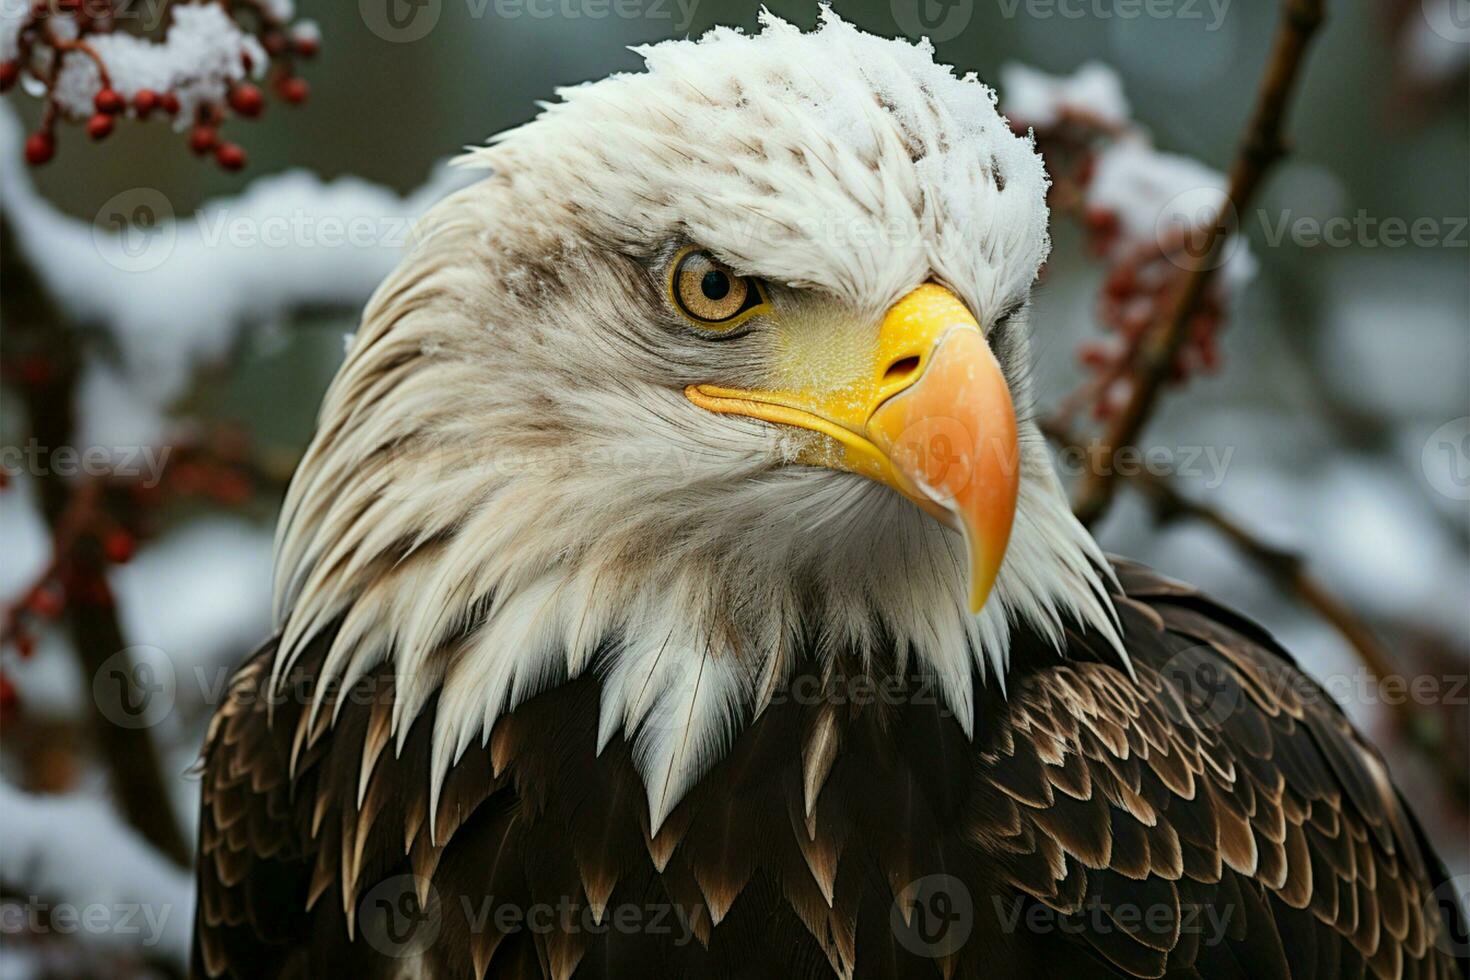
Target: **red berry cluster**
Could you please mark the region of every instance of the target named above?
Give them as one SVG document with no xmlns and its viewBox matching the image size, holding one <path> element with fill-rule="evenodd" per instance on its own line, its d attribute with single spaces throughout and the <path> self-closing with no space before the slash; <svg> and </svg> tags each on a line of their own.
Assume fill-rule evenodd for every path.
<svg viewBox="0 0 1470 980">
<path fill-rule="evenodd" d="M 1098 300 L 1098 319 L 1109 336 L 1082 344 L 1078 351 L 1079 363 L 1089 372 L 1092 415 L 1100 419 L 1111 417 L 1130 395 L 1130 371 L 1157 321 L 1171 311 L 1187 263 L 1166 243 L 1130 244 L 1122 240 L 1117 214 L 1092 207 L 1084 212 L 1083 221 L 1093 253 L 1111 260 Z M 1182 346 L 1175 356 L 1168 379 L 1179 384 L 1198 372 L 1212 373 L 1219 368 L 1218 335 L 1225 316 L 1225 292 L 1213 285 L 1198 301 Z"/>
<path fill-rule="evenodd" d="M 107 566 L 131 562 L 141 541 L 153 535 L 163 522 L 165 505 L 194 499 L 229 508 L 245 507 L 254 497 L 261 481 L 248 460 L 249 441 L 236 430 L 222 429 L 202 439 L 172 446 L 168 464 L 159 482 L 110 480 L 99 486 L 76 485 L 64 525 L 58 533 L 51 562 L 19 597 L 0 613 L 0 637 L 23 660 L 35 654 L 37 630 L 62 616 L 69 606 L 110 606 L 113 597 L 102 570 Z M 11 684 L 8 706 L 0 696 L 0 711 L 15 708 L 15 691 Z M 0 493 L 11 484 L 11 477 L 0 470 Z M 11 683 L 0 670 L 0 685 Z"/>
<path fill-rule="evenodd" d="M 0 608 L 0 644 L 23 660 L 34 655 L 39 631 L 72 608 L 106 606 L 114 601 L 105 573 L 106 567 L 131 562 L 141 541 L 150 538 L 167 522 L 169 504 L 199 501 L 226 508 L 247 507 L 263 484 L 278 491 L 284 487 L 284 476 L 273 476 L 252 460 L 253 448 L 247 434 L 239 427 L 221 426 L 187 435 L 171 444 L 163 472 L 152 477 L 88 479 L 70 484 L 68 501 L 55 527 L 51 559 L 19 596 Z M 10 352 L 0 364 L 0 376 L 6 383 L 30 387 L 51 384 L 58 371 L 44 352 Z M 14 683 L 0 668 L 0 722 L 13 717 L 19 705 Z M 0 493 L 15 483 L 12 474 L 0 468 Z"/>
<path fill-rule="evenodd" d="M 104 140 L 112 133 L 119 118 L 147 119 L 156 114 L 176 120 L 182 108 L 176 92 L 141 89 L 127 99 L 114 88 L 106 65 L 88 39 L 113 32 L 124 19 L 118 13 L 129 0 L 34 0 L 17 37 L 18 53 L 14 59 L 0 62 L 0 91 L 9 91 L 28 73 L 40 84 L 46 104 L 40 128 L 26 139 L 24 151 L 27 162 L 34 167 L 50 162 L 57 150 L 57 124 L 66 115 L 54 96 L 54 87 L 63 59 L 71 57 L 92 58 L 102 85 L 94 96 L 92 113 L 85 120 L 85 131 L 94 142 Z M 296 106 L 307 100 L 310 85 L 296 73 L 297 60 L 315 57 L 320 47 L 315 32 L 294 30 L 274 17 L 262 0 L 228 3 L 221 0 L 227 12 L 238 22 L 242 13 L 253 13 L 250 30 L 271 61 L 265 73 L 280 100 Z M 229 115 L 250 119 L 261 117 L 266 103 L 261 87 L 244 80 L 234 85 L 220 104 L 199 105 L 189 127 L 188 146 L 197 156 L 213 158 L 223 169 L 237 172 L 246 165 L 246 152 L 237 144 L 220 138 L 219 128 Z M 54 20 L 65 17 L 75 26 L 57 31 Z M 247 75 L 255 69 L 249 54 L 241 55 Z"/>
<path fill-rule="evenodd" d="M 1054 212 L 1073 215 L 1082 226 L 1091 254 L 1109 264 L 1098 302 L 1097 315 L 1105 336 L 1081 344 L 1076 355 L 1089 378 L 1063 405 L 1058 415 L 1066 419 L 1075 408 L 1087 407 L 1097 419 L 1110 418 L 1131 395 L 1133 371 L 1155 324 L 1170 313 L 1178 286 L 1189 264 L 1185 242 L 1128 241 L 1117 213 L 1087 205 L 1087 194 L 1095 173 L 1098 150 L 1120 134 L 1115 124 L 1091 123 L 1084 115 L 1064 113 L 1058 125 L 1036 130 L 1036 140 L 1052 179 L 1048 201 Z M 1214 282 L 1198 302 L 1185 341 L 1172 366 L 1171 381 L 1181 382 L 1198 372 L 1213 372 L 1219 365 L 1218 335 L 1225 316 L 1226 292 Z M 1023 133 L 1031 129 L 1022 122 L 1012 126 Z"/>
</svg>

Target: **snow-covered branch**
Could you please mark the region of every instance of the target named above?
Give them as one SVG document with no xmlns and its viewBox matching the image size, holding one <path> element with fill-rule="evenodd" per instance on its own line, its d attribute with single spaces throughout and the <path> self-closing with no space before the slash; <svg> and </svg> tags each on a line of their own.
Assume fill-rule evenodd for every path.
<svg viewBox="0 0 1470 980">
<path fill-rule="evenodd" d="M 293 22 L 293 0 L 245 0 L 233 6 L 218 0 L 148 5 L 107 0 L 55 0 L 54 4 L 13 1 L 0 4 L 0 91 L 18 84 L 44 102 L 41 127 L 25 141 L 25 161 L 34 166 L 49 162 L 57 151 L 56 127 L 59 120 L 85 121 L 87 134 L 96 142 L 112 134 L 117 119 L 167 118 L 178 131 L 189 130 L 189 147 L 199 156 L 211 155 L 227 171 L 245 166 L 245 150 L 219 137 L 219 127 L 229 116 L 255 118 L 265 110 L 265 96 L 253 82 L 271 76 L 276 92 L 287 103 L 301 103 L 308 95 L 307 83 L 295 73 L 295 58 L 315 55 L 321 40 L 314 22 Z M 239 15 L 251 11 L 244 22 Z"/>
</svg>

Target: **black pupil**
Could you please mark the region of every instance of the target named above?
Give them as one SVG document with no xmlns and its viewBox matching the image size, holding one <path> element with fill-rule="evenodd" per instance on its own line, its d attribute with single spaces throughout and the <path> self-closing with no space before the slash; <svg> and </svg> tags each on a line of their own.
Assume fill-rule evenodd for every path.
<svg viewBox="0 0 1470 980">
<path fill-rule="evenodd" d="M 717 270 L 711 270 L 702 277 L 701 284 L 701 291 L 706 298 L 712 301 L 718 301 L 723 299 L 729 294 L 731 287 L 730 279 L 725 273 Z"/>
</svg>

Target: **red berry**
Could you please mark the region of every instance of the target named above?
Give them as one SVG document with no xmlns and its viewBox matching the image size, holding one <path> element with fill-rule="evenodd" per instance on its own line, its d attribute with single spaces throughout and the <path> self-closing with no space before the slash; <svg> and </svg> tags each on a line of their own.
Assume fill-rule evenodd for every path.
<svg viewBox="0 0 1470 980">
<path fill-rule="evenodd" d="M 258 87 L 249 83 L 241 83 L 229 91 L 228 100 L 231 107 L 238 114 L 248 117 L 256 117 L 263 111 L 265 103 L 263 95 Z"/>
<path fill-rule="evenodd" d="M 1082 345 L 1078 351 L 1079 361 L 1085 366 L 1096 369 L 1109 365 L 1113 359 L 1113 353 L 1102 344 L 1091 342 Z"/>
<path fill-rule="evenodd" d="M 28 598 L 26 603 L 29 610 L 37 616 L 46 619 L 51 619 L 60 613 L 63 607 L 63 600 L 57 590 L 51 587 L 42 586 L 35 589 Z"/>
<path fill-rule="evenodd" d="M 1116 212 L 1100 208 L 1087 208 L 1084 219 L 1089 228 L 1097 234 L 1110 234 L 1117 231 L 1119 223 L 1119 219 Z"/>
<path fill-rule="evenodd" d="M 151 89 L 141 89 L 134 95 L 133 104 L 139 118 L 147 118 L 160 104 L 160 96 Z"/>
<path fill-rule="evenodd" d="M 312 58 L 319 52 L 320 43 L 318 38 L 308 35 L 303 35 L 293 39 L 292 46 L 297 55 L 304 58 Z"/>
<path fill-rule="evenodd" d="M 172 116 L 177 115 L 181 108 L 180 102 L 176 94 L 169 92 L 164 92 L 159 97 L 159 105 L 168 115 Z"/>
<path fill-rule="evenodd" d="M 20 76 L 20 67 L 18 62 L 12 60 L 0 62 L 0 91 L 5 91 L 11 88 L 18 80 Z"/>
<path fill-rule="evenodd" d="M 276 57 L 286 52 L 288 44 L 285 35 L 276 30 L 265 35 L 262 39 L 262 45 L 269 56 Z"/>
<path fill-rule="evenodd" d="M 31 134 L 27 139 L 25 145 L 25 156 L 28 163 L 33 166 L 38 166 L 49 162 L 55 154 L 56 145 L 54 136 L 50 132 L 42 131 Z"/>
<path fill-rule="evenodd" d="M 217 162 L 225 169 L 231 171 L 238 171 L 246 165 L 246 155 L 242 148 L 236 144 L 229 142 L 224 142 L 219 144 L 215 151 Z"/>
<path fill-rule="evenodd" d="M 94 106 L 99 114 L 114 115 L 121 113 L 126 107 L 125 101 L 119 93 L 113 89 L 104 87 L 99 90 L 94 97 Z"/>
<path fill-rule="evenodd" d="M 103 550 L 108 560 L 114 563 L 121 564 L 128 562 L 133 556 L 136 550 L 136 542 L 132 535 L 121 529 L 114 529 L 106 534 L 103 541 Z"/>
<path fill-rule="evenodd" d="M 189 136 L 189 144 L 191 151 L 197 155 L 202 156 L 212 151 L 218 142 L 218 135 L 216 130 L 212 127 L 202 125 L 194 127 Z"/>
<path fill-rule="evenodd" d="M 1105 282 L 1104 289 L 1107 295 L 1116 300 L 1121 300 L 1126 298 L 1137 290 L 1137 281 L 1134 268 L 1129 265 L 1120 265 L 1113 270 Z"/>
<path fill-rule="evenodd" d="M 103 113 L 96 113 L 88 120 L 87 127 L 88 135 L 94 140 L 100 141 L 108 136 L 113 131 L 114 125 L 113 117 Z"/>
<path fill-rule="evenodd" d="M 289 103 L 300 104 L 308 98 L 311 88 L 304 78 L 294 77 L 283 78 L 278 85 L 278 91 L 282 98 Z"/>
<path fill-rule="evenodd" d="M 217 502 L 229 506 L 237 506 L 249 501 L 252 491 L 251 483 L 246 477 L 235 471 L 225 470 L 214 475 L 209 483 L 209 493 Z"/>
</svg>

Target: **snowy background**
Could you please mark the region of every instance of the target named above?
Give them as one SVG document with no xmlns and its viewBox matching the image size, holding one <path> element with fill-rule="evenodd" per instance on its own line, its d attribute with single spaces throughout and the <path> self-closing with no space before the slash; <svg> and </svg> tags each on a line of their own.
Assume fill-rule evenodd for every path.
<svg viewBox="0 0 1470 980">
<path fill-rule="evenodd" d="M 638 66 L 624 45 L 699 31 L 716 21 L 754 27 L 755 6 L 710 0 L 526 3 L 431 0 L 407 28 L 364 4 L 300 4 L 320 25 L 323 53 L 307 67 L 312 100 L 228 127 L 251 157 L 239 176 L 195 160 L 163 121 L 121 124 L 102 146 L 63 126 L 56 160 L 33 171 L 20 162 L 25 135 L 38 124 L 38 101 L 18 87 L 0 105 L 0 201 L 8 231 L 76 337 L 82 370 L 74 391 L 73 445 L 132 473 L 136 551 L 108 564 L 107 579 L 132 662 L 170 683 L 145 732 L 156 748 L 176 822 L 192 838 L 197 786 L 188 775 L 210 710 L 233 666 L 268 634 L 273 511 L 361 304 L 412 236 L 414 218 L 462 179 L 442 163 L 460 147 L 529 117 L 555 86 Z M 1146 435 L 1183 472 L 1178 486 L 1292 553 L 1385 643 L 1404 677 L 1431 677 L 1438 693 L 1397 713 L 1339 633 L 1277 588 L 1213 530 L 1187 521 L 1158 527 L 1143 500 L 1125 488 L 1098 532 L 1106 547 L 1197 584 L 1267 625 L 1382 744 L 1454 871 L 1470 871 L 1465 680 L 1470 649 L 1470 278 L 1467 274 L 1470 152 L 1465 78 L 1470 28 L 1455 18 L 1454 0 L 1333 3 L 1288 120 L 1294 150 L 1239 221 L 1243 239 L 1224 267 L 1219 366 L 1170 391 Z M 1089 377 L 1077 353 L 1100 339 L 1100 298 L 1121 248 L 1151 238 L 1172 211 L 1216 199 L 1250 105 L 1275 21 L 1270 3 L 1165 3 L 1169 16 L 1142 16 L 1126 1 L 965 0 L 948 5 L 839 1 L 839 13 L 880 34 L 931 32 L 941 57 L 996 84 L 1008 113 L 1044 131 L 1082 118 L 1102 139 L 1057 240 L 1034 313 L 1041 405 L 1058 406 Z M 28 610 L 0 654 L 5 689 L 0 773 L 0 977 L 175 974 L 187 955 L 191 879 L 122 817 L 97 747 L 95 683 L 62 623 Z M 7 347 L 0 434 L 8 480 L 0 498 L 0 604 L 16 608 L 47 575 L 56 549 L 40 508 L 24 397 L 29 352 Z M 163 52 L 118 51 L 115 86 L 165 85 L 185 76 L 205 101 L 239 80 L 215 64 L 222 26 L 197 25 Z M 0 0 L 0 61 L 13 54 L 11 25 L 28 4 Z M 97 79 L 65 78 L 63 99 L 84 117 Z M 810 25 L 812 5 L 775 3 L 777 14 Z M 1110 243 L 1099 253 L 1096 216 L 1109 215 Z M 97 914 L 66 929 L 60 907 Z"/>
</svg>

